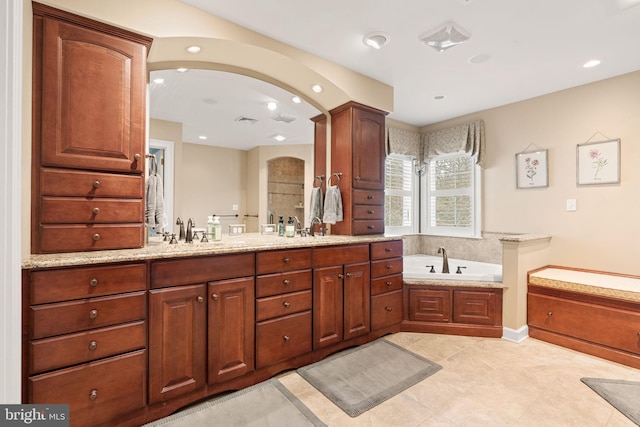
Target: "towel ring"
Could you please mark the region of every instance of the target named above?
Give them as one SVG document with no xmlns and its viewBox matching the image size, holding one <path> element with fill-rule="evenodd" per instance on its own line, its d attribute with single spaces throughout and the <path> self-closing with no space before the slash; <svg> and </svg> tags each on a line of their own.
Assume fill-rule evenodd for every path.
<svg viewBox="0 0 640 427">
<path fill-rule="evenodd" d="M 317 187 L 322 187 L 322 184 L 324 180 L 324 175 L 319 175 L 314 178 L 314 182 L 313 185 L 315 189 L 315 184 L 316 180 L 320 180 L 320 185 Z"/>
<path fill-rule="evenodd" d="M 329 178 L 327 184 L 330 185 L 331 185 L 331 180 L 334 176 L 337 177 L 338 181 L 338 185 L 341 179 L 342 173 L 340 172 L 337 173 L 333 173 Z"/>
</svg>

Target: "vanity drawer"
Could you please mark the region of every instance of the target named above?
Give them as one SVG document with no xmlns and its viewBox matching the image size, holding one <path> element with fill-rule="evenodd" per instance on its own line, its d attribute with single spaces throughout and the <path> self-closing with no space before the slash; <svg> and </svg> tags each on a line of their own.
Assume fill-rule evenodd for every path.
<svg viewBox="0 0 640 427">
<path fill-rule="evenodd" d="M 257 276 L 256 298 L 265 297 L 290 292 L 294 292 L 313 288 L 312 287 L 312 274 L 310 269 L 300 271 L 285 273 L 278 273 L 269 275 Z"/>
<path fill-rule="evenodd" d="M 261 252 L 256 253 L 256 270 L 257 274 L 265 274 L 311 268 L 311 249 L 295 249 L 293 250 L 280 250 Z"/>
<path fill-rule="evenodd" d="M 146 402 L 146 355 L 143 350 L 66 369 L 29 377 L 29 403 L 38 404 L 70 404 L 70 420 L 72 426 L 88 426 L 101 425 L 107 422 L 115 423 L 119 416 L 144 407 Z"/>
<path fill-rule="evenodd" d="M 121 223 L 144 222 L 144 206 L 141 200 L 137 199 L 87 199 L 77 198 L 43 197 L 41 201 L 41 223 L 57 223 L 61 224 L 74 223 Z"/>
<path fill-rule="evenodd" d="M 80 331 L 123 323 L 144 319 L 146 315 L 146 297 L 145 292 L 138 292 L 121 295 L 34 306 L 30 307 L 31 338 L 36 339 Z"/>
<path fill-rule="evenodd" d="M 256 326 L 256 368 L 262 368 L 312 351 L 312 318 L 311 311 L 307 311 L 300 313 L 291 315 L 284 317 L 258 323 Z"/>
<path fill-rule="evenodd" d="M 403 269 L 403 260 L 400 256 L 400 258 L 396 258 L 374 261 L 371 262 L 371 277 L 374 278 L 389 275 L 395 274 L 402 273 Z"/>
<path fill-rule="evenodd" d="M 353 205 L 353 218 L 360 220 L 364 219 L 365 220 L 369 219 L 384 220 L 384 205 Z"/>
<path fill-rule="evenodd" d="M 403 244 L 402 240 L 393 240 L 395 241 L 376 242 L 371 244 L 371 259 L 376 260 L 390 258 L 401 257 L 403 254 Z"/>
<path fill-rule="evenodd" d="M 50 270 L 32 272 L 30 276 L 30 298 L 31 304 L 38 304 L 93 297 L 129 292 L 146 290 L 146 268 L 144 264 L 126 265 Z"/>
<path fill-rule="evenodd" d="M 402 290 L 399 290 L 374 296 L 371 299 L 371 329 L 376 330 L 384 328 L 401 322 L 403 317 L 402 310 Z"/>
<path fill-rule="evenodd" d="M 30 372 L 38 373 L 99 359 L 144 348 L 146 341 L 146 330 L 144 320 L 133 323 L 103 328 L 57 337 L 38 340 L 30 342 Z"/>
<path fill-rule="evenodd" d="M 326 247 L 314 249 L 314 267 L 330 267 L 340 265 L 357 263 L 369 261 L 369 244 L 363 245 L 354 245 L 342 246 Z"/>
<path fill-rule="evenodd" d="M 353 234 L 356 235 L 384 234 L 384 220 L 359 220 L 353 219 Z"/>
<path fill-rule="evenodd" d="M 353 199 L 352 201 L 354 205 L 377 205 L 384 206 L 384 191 L 376 190 L 360 190 L 354 189 L 352 192 Z"/>
<path fill-rule="evenodd" d="M 42 168 L 40 172 L 40 189 L 41 195 L 57 196 L 97 197 L 142 199 L 144 196 L 144 183 L 143 178 L 139 175 L 125 175 L 91 172 L 74 171 L 61 169 L 56 169 Z M 139 203 L 143 204 L 140 199 Z"/>
<path fill-rule="evenodd" d="M 312 294 L 310 289 L 305 291 L 294 292 L 281 295 L 258 299 L 256 302 L 256 320 L 261 321 L 277 317 L 291 314 L 307 310 L 311 310 L 312 306 Z"/>
<path fill-rule="evenodd" d="M 151 288 L 157 288 L 195 284 L 251 276 L 255 276 L 255 257 L 253 253 L 243 253 L 239 254 L 210 256 L 154 262 L 151 266 Z"/>
<path fill-rule="evenodd" d="M 402 274 L 393 274 L 395 275 L 386 276 L 371 280 L 371 295 L 375 295 L 396 290 L 401 290 L 403 285 L 403 278 Z"/>
<path fill-rule="evenodd" d="M 141 248 L 144 243 L 143 237 L 144 225 L 141 223 L 135 224 L 91 225 L 40 225 L 40 253 L 74 252 L 134 248 Z"/>
</svg>

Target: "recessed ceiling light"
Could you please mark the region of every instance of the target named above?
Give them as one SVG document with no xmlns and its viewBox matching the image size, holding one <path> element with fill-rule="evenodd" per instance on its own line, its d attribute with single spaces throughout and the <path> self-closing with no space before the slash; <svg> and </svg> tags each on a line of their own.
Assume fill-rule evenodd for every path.
<svg viewBox="0 0 640 427">
<path fill-rule="evenodd" d="M 312 90 L 317 93 L 318 93 L 322 92 L 323 88 L 318 84 L 316 84 L 312 86 Z"/>
<path fill-rule="evenodd" d="M 292 102 L 297 103 L 295 104 L 300 104 L 302 101 L 300 97 L 298 96 L 293 96 L 292 98 Z"/>
<path fill-rule="evenodd" d="M 192 46 L 188 46 L 186 50 L 190 53 L 197 53 L 201 52 L 202 48 L 200 46 L 194 45 Z"/>
<path fill-rule="evenodd" d="M 595 60 L 590 60 L 588 61 L 584 64 L 583 65 L 584 68 L 591 68 L 596 66 L 600 64 L 601 61 L 599 60 L 593 59 Z"/>
<path fill-rule="evenodd" d="M 434 96 L 434 99 L 437 100 L 441 100 L 445 98 L 445 96 L 443 95 L 438 95 Z"/>
<path fill-rule="evenodd" d="M 276 134 L 271 137 L 272 138 L 280 142 L 285 140 L 287 138 L 282 135 L 278 134 Z"/>
<path fill-rule="evenodd" d="M 363 40 L 364 44 L 375 49 L 379 49 L 383 46 L 389 42 L 390 38 L 388 34 L 381 32 L 374 32 L 368 34 L 364 36 Z"/>
<path fill-rule="evenodd" d="M 200 140 L 206 140 L 207 138 L 207 136 L 203 135 L 202 135 L 198 137 Z"/>
<path fill-rule="evenodd" d="M 189 69 L 188 68 L 180 67 L 182 68 L 177 68 L 176 71 L 182 73 L 189 71 Z"/>
<path fill-rule="evenodd" d="M 153 82 L 157 84 L 161 84 L 164 83 L 164 78 L 156 78 L 152 80 L 154 81 Z"/>
<path fill-rule="evenodd" d="M 277 109 L 277 104 L 278 103 L 271 101 L 267 103 L 267 108 L 268 110 L 273 111 Z"/>
</svg>

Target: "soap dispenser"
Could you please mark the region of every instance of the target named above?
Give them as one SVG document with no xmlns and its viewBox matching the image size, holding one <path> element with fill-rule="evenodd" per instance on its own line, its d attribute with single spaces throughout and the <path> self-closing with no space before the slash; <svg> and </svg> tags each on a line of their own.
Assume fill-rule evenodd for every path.
<svg viewBox="0 0 640 427">
<path fill-rule="evenodd" d="M 287 225 L 286 226 L 285 233 L 286 237 L 294 237 L 295 235 L 295 227 L 294 222 L 292 217 L 290 216 L 288 219 Z"/>
<path fill-rule="evenodd" d="M 207 227 L 206 235 L 208 240 L 212 241 L 214 236 L 214 221 L 213 216 L 208 216 Z"/>
<path fill-rule="evenodd" d="M 284 236 L 285 234 L 285 228 L 284 223 L 283 216 L 279 216 L 278 229 L 278 236 Z"/>
<path fill-rule="evenodd" d="M 215 216 L 213 218 L 213 241 L 221 241 L 222 237 L 222 227 L 219 220 L 219 217 Z"/>
</svg>

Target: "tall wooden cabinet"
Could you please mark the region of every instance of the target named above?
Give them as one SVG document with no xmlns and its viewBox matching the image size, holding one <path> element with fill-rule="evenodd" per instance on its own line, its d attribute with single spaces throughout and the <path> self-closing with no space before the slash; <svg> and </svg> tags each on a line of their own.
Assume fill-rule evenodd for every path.
<svg viewBox="0 0 640 427">
<path fill-rule="evenodd" d="M 342 235 L 384 234 L 384 176 L 385 149 L 384 142 L 386 112 L 351 102 L 330 111 L 332 131 L 331 140 L 331 174 L 341 174 L 341 179 L 332 178 L 331 183 L 339 185 L 343 202 L 343 212 L 344 220 L 331 226 L 331 233 Z"/>
<path fill-rule="evenodd" d="M 32 239 L 32 253 L 50 253 L 143 247 L 144 201 L 146 57 L 151 44 L 150 38 L 33 2 L 34 20 L 33 92 Z"/>
</svg>

